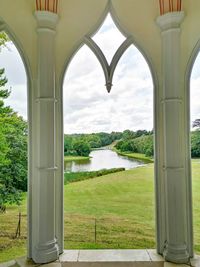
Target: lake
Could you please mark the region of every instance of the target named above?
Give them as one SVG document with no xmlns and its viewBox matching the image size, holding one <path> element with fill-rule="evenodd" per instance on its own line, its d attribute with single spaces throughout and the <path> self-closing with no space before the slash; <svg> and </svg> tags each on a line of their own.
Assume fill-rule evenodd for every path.
<svg viewBox="0 0 200 267">
<path fill-rule="evenodd" d="M 91 152 L 89 156 L 91 157 L 90 159 L 77 161 L 65 162 L 64 164 L 65 172 L 69 172 L 69 171 L 73 172 L 88 171 L 95 171 L 103 169 L 120 168 L 122 167 L 126 169 L 126 170 L 134 168 L 145 164 L 134 159 L 132 159 L 118 155 L 117 153 L 113 151 L 108 149 L 103 149 L 105 150 L 95 150 Z"/>
</svg>

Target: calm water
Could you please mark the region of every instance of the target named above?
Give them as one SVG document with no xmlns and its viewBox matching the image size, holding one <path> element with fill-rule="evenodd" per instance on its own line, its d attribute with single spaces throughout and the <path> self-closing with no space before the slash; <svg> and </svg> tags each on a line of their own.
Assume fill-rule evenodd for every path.
<svg viewBox="0 0 200 267">
<path fill-rule="evenodd" d="M 144 164 L 144 163 L 137 161 L 133 159 L 130 159 L 126 157 L 119 156 L 116 152 L 107 149 L 105 150 L 96 150 L 91 152 L 90 155 L 91 158 L 88 160 L 75 161 L 69 162 L 65 162 L 65 171 L 79 172 L 80 171 L 94 171 L 104 169 L 118 168 L 122 167 L 126 169 L 131 169 Z"/>
</svg>

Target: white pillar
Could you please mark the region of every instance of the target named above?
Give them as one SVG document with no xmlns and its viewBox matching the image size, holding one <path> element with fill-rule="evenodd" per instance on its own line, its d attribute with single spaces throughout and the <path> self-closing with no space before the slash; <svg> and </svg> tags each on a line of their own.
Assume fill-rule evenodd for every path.
<svg viewBox="0 0 200 267">
<path fill-rule="evenodd" d="M 37 156 L 37 162 L 35 168 L 35 176 L 32 182 L 32 254 L 31 252 L 32 258 L 36 263 L 47 263 L 58 259 L 58 248 L 55 230 L 55 173 L 56 169 L 55 162 L 55 105 L 56 101 L 55 96 L 55 51 L 54 47 L 55 37 L 55 30 L 58 19 L 57 14 L 44 11 L 37 11 L 35 15 L 38 25 L 37 31 L 38 35 L 38 68 L 37 91 L 35 95 L 36 107 L 37 114 L 35 123 L 36 127 L 37 143 L 35 149 Z"/>
<path fill-rule="evenodd" d="M 191 190 L 188 181 L 192 177 L 188 177 L 186 170 L 186 164 L 184 152 L 184 137 L 185 132 L 183 120 L 184 119 L 183 104 L 183 87 L 181 86 L 181 82 L 184 78 L 181 77 L 181 70 L 180 65 L 181 53 L 180 55 L 181 47 L 180 38 L 181 34 L 180 25 L 184 18 L 184 12 L 174 12 L 172 13 L 168 13 L 158 18 L 157 23 L 161 29 L 162 35 L 162 51 L 163 73 L 163 101 L 162 99 L 163 111 L 164 145 L 164 164 L 163 168 L 164 176 L 164 193 L 163 197 L 165 201 L 164 203 L 163 212 L 165 212 L 165 244 L 163 244 L 163 255 L 166 260 L 178 263 L 187 263 L 192 255 L 192 238 L 189 238 L 192 232 L 191 203 Z"/>
</svg>

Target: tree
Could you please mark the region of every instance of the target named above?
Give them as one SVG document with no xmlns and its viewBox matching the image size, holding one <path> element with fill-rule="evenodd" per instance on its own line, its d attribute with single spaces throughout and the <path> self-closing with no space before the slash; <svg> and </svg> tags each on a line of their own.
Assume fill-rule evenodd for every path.
<svg viewBox="0 0 200 267">
<path fill-rule="evenodd" d="M 91 148 L 97 148 L 101 147 L 101 141 L 100 137 L 95 134 L 88 134 L 86 138 L 86 139 L 89 144 Z"/>
<path fill-rule="evenodd" d="M 6 47 L 6 44 L 9 40 L 9 38 L 5 32 L 0 32 L 0 50 L 1 52 L 1 47 Z"/>
<path fill-rule="evenodd" d="M 73 145 L 74 150 L 76 151 L 77 155 L 82 156 L 89 156 L 91 149 L 88 143 L 83 140 L 77 140 Z"/>
<path fill-rule="evenodd" d="M 135 137 L 135 138 L 139 137 L 143 135 L 149 135 L 150 133 L 146 130 L 138 130 L 137 132 L 136 130 Z"/>
<path fill-rule="evenodd" d="M 4 180 L 4 184 L 6 184 L 13 187 L 17 190 L 23 191 L 27 191 L 27 123 L 19 116 L 15 113 L 11 113 L 13 114 L 2 119 L 5 126 L 4 132 L 7 144 L 9 149 L 6 154 L 6 163 L 1 167 L 0 180 Z M 8 182 L 12 184 L 10 185 L 7 184 Z"/>
<path fill-rule="evenodd" d="M 3 100 L 9 96 L 10 92 L 8 90 L 0 88 L 0 152 L 1 150 L 0 157 L 0 209 L 5 210 L 5 206 L 8 202 L 10 204 L 14 203 L 19 204 L 21 200 L 21 191 L 27 191 L 27 125 L 25 121 L 20 117 L 9 107 L 5 106 Z M 1 80 L 1 84 L 5 84 L 7 82 L 2 76 L 3 72 L 1 70 L 0 80 Z M 3 79 L 5 83 L 2 83 Z"/>
<path fill-rule="evenodd" d="M 195 128 L 200 128 L 200 119 L 195 119 L 197 120 L 193 121 L 192 127 Z"/>
<path fill-rule="evenodd" d="M 70 136 L 65 135 L 64 138 L 64 155 L 72 155 L 74 154 L 73 147 L 73 138 Z"/>
<path fill-rule="evenodd" d="M 4 135 L 4 130 L 3 130 L 5 126 L 4 125 L 3 121 L 1 121 L 2 116 L 5 111 L 5 109 L 3 99 L 8 97 L 10 93 L 9 92 L 8 90 L 4 89 L 1 88 L 7 83 L 7 79 L 3 76 L 4 74 L 4 69 L 0 69 L 0 163 L 3 162 L 5 163 L 6 161 L 6 154 L 8 151 L 8 145 L 6 142 L 5 133 Z M 1 37 L 0 39 L 1 41 Z"/>
<path fill-rule="evenodd" d="M 154 153 L 153 139 L 153 135 L 152 133 L 145 130 L 139 130 L 133 134 L 134 133 L 126 129 L 123 134 L 123 139 L 116 143 L 115 147 L 118 149 L 123 152 L 141 153 L 146 155 L 152 157 Z"/>
<path fill-rule="evenodd" d="M 22 198 L 21 191 L 26 191 L 27 187 L 27 124 L 13 109 L 8 106 L 5 106 L 4 101 L 10 95 L 10 91 L 4 88 L 7 82 L 4 69 L 0 69 L 0 210 L 5 210 L 6 204 L 10 204 L 15 203 L 19 205 Z M 4 33 L 0 33 L 0 47 L 6 46 L 7 37 Z"/>
<path fill-rule="evenodd" d="M 8 97 L 10 94 L 10 92 L 6 89 L 1 88 L 4 87 L 7 82 L 7 80 L 5 76 L 4 75 L 5 70 L 4 69 L 0 69 L 0 117 L 2 113 L 4 108 L 4 104 L 3 99 Z M 6 162 L 6 154 L 8 151 L 8 145 L 6 142 L 5 135 L 4 137 L 3 130 L 4 124 L 2 123 L 0 123 L 0 163 Z M 6 46 L 6 42 L 8 39 L 7 35 L 3 32 L 0 32 L 0 50 L 1 52 L 1 47 Z"/>
<path fill-rule="evenodd" d="M 122 138 L 126 140 L 135 138 L 135 133 L 133 131 L 129 130 L 125 130 L 123 133 L 123 134 Z"/>
<path fill-rule="evenodd" d="M 2 133 L 4 132 L 3 127 L 4 127 L 3 122 L 2 124 L 0 119 L 0 164 L 5 164 L 7 162 L 6 155 L 9 149 L 8 145 L 6 141 L 5 135 Z"/>
<path fill-rule="evenodd" d="M 195 158 L 200 157 L 200 131 L 198 130 L 199 131 L 195 131 L 191 133 L 191 154 L 192 158 Z"/>
</svg>

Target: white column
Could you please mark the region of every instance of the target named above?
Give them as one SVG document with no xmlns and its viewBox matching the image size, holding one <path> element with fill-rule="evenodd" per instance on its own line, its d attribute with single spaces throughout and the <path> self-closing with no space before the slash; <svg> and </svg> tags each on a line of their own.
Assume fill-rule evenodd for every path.
<svg viewBox="0 0 200 267">
<path fill-rule="evenodd" d="M 181 76 L 180 60 L 181 58 L 181 47 L 180 38 L 181 34 L 180 25 L 184 18 L 184 12 L 171 12 L 157 18 L 157 23 L 161 29 L 162 35 L 162 50 L 163 72 L 163 98 L 162 103 L 163 107 L 164 149 L 164 164 L 163 168 L 164 176 L 164 194 L 163 196 L 165 203 L 163 208 L 166 215 L 165 224 L 166 233 L 165 234 L 165 244 L 163 244 L 163 255 L 166 260 L 177 263 L 187 263 L 192 255 L 192 239 L 188 237 L 192 231 L 192 218 L 188 219 L 191 215 L 191 193 L 188 181 L 191 178 L 187 176 L 184 149 L 184 135 L 185 131 L 183 121 L 183 88 L 180 82 L 185 78 Z"/>
<path fill-rule="evenodd" d="M 58 258 L 58 247 L 55 232 L 55 173 L 56 169 L 55 162 L 55 106 L 56 102 L 55 95 L 55 51 L 54 47 L 55 37 L 55 30 L 58 19 L 57 14 L 43 11 L 37 11 L 35 15 L 38 25 L 37 31 L 38 35 L 38 78 L 36 98 L 35 102 L 37 114 L 36 119 L 36 127 L 37 143 L 35 148 L 37 156 L 37 162 L 35 168 L 35 176 L 32 183 L 32 254 L 31 252 L 32 258 L 36 263 L 45 263 L 53 261 Z"/>
</svg>

